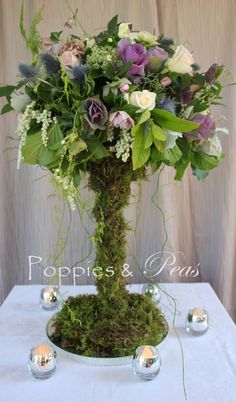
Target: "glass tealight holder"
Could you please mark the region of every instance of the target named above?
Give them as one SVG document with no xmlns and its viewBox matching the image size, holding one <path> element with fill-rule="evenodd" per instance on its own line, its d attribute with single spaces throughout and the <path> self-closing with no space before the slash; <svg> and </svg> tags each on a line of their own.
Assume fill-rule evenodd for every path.
<svg viewBox="0 0 236 402">
<path fill-rule="evenodd" d="M 142 292 L 144 294 L 150 294 L 154 303 L 157 304 L 159 304 L 161 298 L 161 294 L 159 288 L 157 284 L 149 283 L 147 283 L 143 285 Z"/>
<path fill-rule="evenodd" d="M 144 381 L 149 381 L 154 379 L 158 374 L 160 370 L 161 362 L 159 352 L 157 348 L 149 345 L 145 345 L 137 348 L 133 357 L 132 365 L 134 374 L 140 379 Z"/>
<path fill-rule="evenodd" d="M 53 310 L 59 307 L 60 303 L 60 296 L 59 289 L 60 288 L 49 286 L 48 287 L 41 289 L 40 296 L 40 304 L 43 309 L 48 310 Z"/>
<path fill-rule="evenodd" d="M 57 354 L 55 350 L 51 346 L 47 344 L 41 344 L 36 346 L 31 349 L 30 354 L 28 361 L 28 366 L 31 373 L 34 378 L 39 379 L 46 379 L 50 377 L 55 373 L 58 361 L 57 358 Z"/>
<path fill-rule="evenodd" d="M 209 317 L 208 312 L 204 309 L 197 307 L 196 307 L 190 310 L 189 311 L 186 318 L 186 322 L 185 327 L 186 327 L 186 331 L 192 334 L 192 335 L 199 336 L 204 334 L 208 331 L 209 327 Z"/>
</svg>

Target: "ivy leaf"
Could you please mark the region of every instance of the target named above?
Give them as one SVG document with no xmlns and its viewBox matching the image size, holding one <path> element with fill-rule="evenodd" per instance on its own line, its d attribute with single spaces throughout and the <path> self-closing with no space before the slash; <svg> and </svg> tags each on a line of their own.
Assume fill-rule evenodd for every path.
<svg viewBox="0 0 236 402">
<path fill-rule="evenodd" d="M 24 160 L 24 162 L 29 164 L 36 165 L 38 162 L 38 155 L 40 151 L 43 146 L 42 141 L 41 131 L 37 132 L 37 133 L 30 135 L 27 136 L 25 145 L 22 148 L 22 153 Z"/>
<path fill-rule="evenodd" d="M 109 156 L 109 152 L 105 146 L 96 138 L 91 139 L 87 140 L 88 152 L 89 150 L 90 154 L 89 158 L 92 160 L 102 159 L 103 158 Z"/>
<path fill-rule="evenodd" d="M 2 108 L 1 111 L 0 115 L 1 114 L 2 115 L 9 112 L 13 110 L 13 109 L 10 103 L 5 104 Z"/>
<path fill-rule="evenodd" d="M 176 146 L 170 149 L 166 149 L 163 154 L 162 157 L 164 161 L 168 162 L 168 164 L 173 165 L 178 161 L 179 161 L 182 155 L 182 153 L 177 145 L 174 145 Z"/>
<path fill-rule="evenodd" d="M 188 132 L 192 131 L 198 127 L 199 123 L 194 122 L 176 117 L 175 115 L 165 110 L 161 109 L 154 109 L 151 114 L 155 123 L 162 127 L 164 127 L 170 130 L 178 132 Z"/>
<path fill-rule="evenodd" d="M 69 153 L 73 156 L 74 156 L 82 152 L 82 151 L 87 150 L 87 145 L 85 141 L 81 138 L 79 138 L 78 141 L 76 141 L 69 145 Z"/>
<path fill-rule="evenodd" d="M 153 123 L 152 123 L 151 127 L 152 131 L 152 134 L 155 139 L 159 141 L 166 141 L 166 134 L 162 129 L 162 128 L 157 125 Z"/>
<path fill-rule="evenodd" d="M 50 148 L 54 145 L 61 141 L 64 138 L 63 133 L 59 124 L 57 123 L 53 125 L 52 125 L 48 131 L 48 147 Z"/>
<path fill-rule="evenodd" d="M 51 150 L 43 145 L 43 146 L 40 147 L 39 152 L 37 158 L 37 163 L 42 166 L 46 166 L 50 164 L 51 164 L 57 160 L 59 156 L 57 152 Z"/>
<path fill-rule="evenodd" d="M 110 35 L 112 36 L 117 34 L 118 32 L 118 15 L 115 15 L 109 22 L 107 26 L 107 29 Z"/>
<path fill-rule="evenodd" d="M 137 125 L 132 128 L 132 135 L 134 136 L 134 140 L 132 148 L 132 157 L 133 169 L 135 170 L 139 168 L 145 164 L 149 158 L 151 149 L 150 148 L 145 148 L 145 146 L 146 140 L 148 135 L 147 128 L 145 128 L 145 123 L 141 125 Z"/>
<path fill-rule="evenodd" d="M 60 37 L 63 31 L 58 31 L 60 32 L 51 32 L 50 37 L 50 38 L 53 42 L 58 43 L 60 41 Z"/>
<path fill-rule="evenodd" d="M 149 119 L 150 117 L 150 111 L 146 109 L 141 115 L 137 123 L 139 125 L 143 123 Z"/>
<path fill-rule="evenodd" d="M 208 155 L 202 152 L 192 152 L 191 155 L 191 165 L 195 168 L 205 171 L 211 170 L 212 169 L 218 166 L 222 159 L 222 157 L 218 158 L 217 157 Z"/>
</svg>

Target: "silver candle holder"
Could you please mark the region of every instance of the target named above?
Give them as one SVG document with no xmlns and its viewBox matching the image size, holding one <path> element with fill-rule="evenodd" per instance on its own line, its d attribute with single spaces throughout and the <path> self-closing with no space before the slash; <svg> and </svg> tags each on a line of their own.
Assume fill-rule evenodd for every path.
<svg viewBox="0 0 236 402">
<path fill-rule="evenodd" d="M 48 286 L 48 287 L 41 289 L 40 296 L 40 304 L 43 309 L 48 310 L 53 310 L 57 308 L 59 306 L 61 298 L 60 297 L 59 289 L 56 287 Z"/>
<path fill-rule="evenodd" d="M 150 294 L 154 303 L 157 304 L 159 304 L 161 298 L 161 294 L 159 288 L 157 284 L 149 283 L 147 283 L 143 285 L 142 292 L 144 294 Z"/>
<path fill-rule="evenodd" d="M 196 307 L 188 311 L 188 313 L 186 319 L 186 325 L 185 325 L 187 332 L 191 333 L 193 335 L 197 336 L 205 334 L 208 331 L 209 327 L 209 316 L 207 311 L 201 308 L 197 307 Z"/>
<path fill-rule="evenodd" d="M 133 357 L 132 365 L 134 374 L 139 378 L 144 381 L 153 380 L 158 374 L 160 370 L 161 362 L 160 356 L 157 348 L 149 345 L 145 345 L 137 348 Z"/>
<path fill-rule="evenodd" d="M 30 354 L 28 361 L 28 366 L 31 373 L 34 378 L 39 379 L 46 379 L 50 377 L 55 373 L 57 365 L 57 354 L 55 350 L 51 346 L 47 344 L 39 344 L 31 349 Z"/>
</svg>

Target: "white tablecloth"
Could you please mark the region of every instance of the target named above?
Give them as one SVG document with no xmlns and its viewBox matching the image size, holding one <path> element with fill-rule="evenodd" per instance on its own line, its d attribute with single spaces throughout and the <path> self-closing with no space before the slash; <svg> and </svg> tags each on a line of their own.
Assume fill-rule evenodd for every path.
<svg viewBox="0 0 236 402">
<path fill-rule="evenodd" d="M 28 372 L 27 361 L 30 349 L 33 345 L 47 341 L 45 333 L 45 326 L 52 313 L 42 310 L 39 305 L 39 293 L 42 286 L 26 286 L 15 286 L 3 304 L 0 309 L 0 402 L 40 402 L 44 401 L 61 402 L 142 402 L 146 401 L 175 402 L 185 402 L 182 385 L 181 355 L 178 341 L 172 328 L 166 343 L 161 352 L 162 364 L 161 370 L 157 378 L 150 382 L 143 382 L 134 376 L 130 366 L 108 367 L 87 366 L 59 353 L 59 361 L 58 368 L 54 376 L 49 379 L 42 381 L 33 379 Z M 184 348 L 187 396 L 189 402 L 236 402 L 236 327 L 230 318 L 209 284 L 170 284 L 162 285 L 170 294 L 176 298 L 179 312 L 177 319 L 177 324 Z M 198 306 L 208 309 L 210 316 L 210 329 L 203 337 L 192 337 L 183 330 L 187 309 Z M 61 289 L 71 295 L 75 295 L 79 293 L 90 293 L 94 291 L 94 286 L 66 286 Z M 162 301 L 163 307 L 170 321 L 171 317 L 168 300 L 163 296 Z M 140 290 L 140 285 L 136 285 L 131 289 Z"/>
</svg>

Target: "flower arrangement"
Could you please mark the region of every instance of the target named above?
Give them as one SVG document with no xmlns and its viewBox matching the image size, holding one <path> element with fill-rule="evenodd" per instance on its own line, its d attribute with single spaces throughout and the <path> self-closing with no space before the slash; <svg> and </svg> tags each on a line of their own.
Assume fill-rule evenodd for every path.
<svg viewBox="0 0 236 402">
<path fill-rule="evenodd" d="M 122 355 L 133 352 L 136 346 L 143 343 L 155 344 L 167 329 L 159 311 L 146 296 L 128 294 L 121 271 L 125 261 L 125 237 L 128 226 L 123 217 L 122 210 L 128 204 L 131 181 L 145 176 L 147 167 L 154 172 L 163 165 L 175 167 L 175 180 L 181 180 L 187 168 L 191 166 L 194 175 L 201 180 L 221 162 L 223 155 L 218 133 L 227 131 L 216 126 L 216 120 L 210 111 L 210 106 L 218 104 L 221 97 L 222 84 L 219 80 L 225 68 L 214 63 L 206 72 L 200 72 L 191 52 L 181 45 L 176 47 L 173 40 L 144 31 L 133 32 L 130 24 L 118 22 L 117 15 L 109 22 L 106 30 L 91 39 L 77 23 L 78 34 L 70 34 L 63 39 L 63 32 L 52 32 L 49 38 L 41 38 L 37 30 L 37 25 L 41 19 L 41 10 L 36 14 L 28 35 L 24 26 L 24 15 L 22 6 L 20 24 L 21 32 L 33 57 L 32 65 L 19 64 L 20 79 L 16 85 L 0 86 L 0 94 L 8 100 L 1 114 L 14 110 L 18 113 L 18 125 L 17 132 L 19 136 L 18 169 L 21 162 L 45 167 L 51 172 L 54 184 L 61 188 L 64 196 L 73 210 L 82 174 L 89 173 L 89 187 L 97 194 L 93 214 L 97 221 L 95 240 L 97 251 L 95 263 L 102 270 L 97 278 L 98 296 L 81 296 L 69 299 L 58 316 L 55 331 L 55 339 L 63 346 L 88 355 Z M 112 264 L 117 269 L 112 279 L 106 276 L 103 269 Z M 77 13 L 65 23 L 66 29 L 70 29 L 78 22 Z"/>
</svg>

